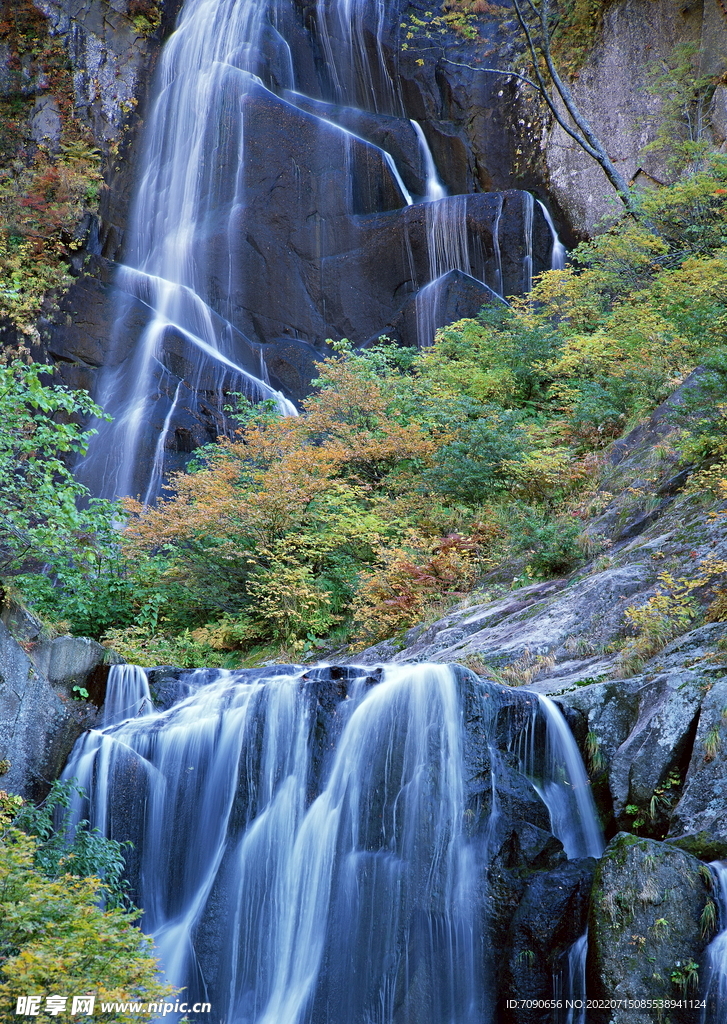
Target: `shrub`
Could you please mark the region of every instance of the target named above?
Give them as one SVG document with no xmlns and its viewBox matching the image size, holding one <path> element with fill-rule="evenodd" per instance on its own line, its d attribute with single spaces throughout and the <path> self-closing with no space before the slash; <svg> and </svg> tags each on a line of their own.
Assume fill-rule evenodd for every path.
<svg viewBox="0 0 727 1024">
<path fill-rule="evenodd" d="M 660 589 L 641 606 L 629 606 L 623 614 L 636 635 L 625 645 L 619 656 L 616 671 L 625 676 L 636 674 L 647 660 L 665 647 L 671 640 L 685 632 L 697 613 L 697 606 L 692 592 L 703 584 L 705 580 L 676 580 L 668 573 L 659 574 Z"/>
<path fill-rule="evenodd" d="M 354 606 L 355 642 L 361 647 L 400 633 L 420 619 L 426 607 L 446 596 L 450 599 L 463 596 L 475 577 L 477 541 L 454 535 L 438 540 L 435 544 L 427 543 L 423 538 L 411 537 L 408 546 L 381 550 L 382 565 L 364 575 Z"/>
<path fill-rule="evenodd" d="M 513 538 L 517 548 L 526 553 L 528 560 L 528 569 L 534 577 L 550 577 L 556 575 L 563 575 L 573 570 L 583 558 L 583 550 L 578 541 L 581 530 L 581 523 L 577 520 L 549 516 L 545 511 L 520 506 L 514 513 L 512 526 Z"/>
<path fill-rule="evenodd" d="M 114 907 L 104 910 L 98 904 L 110 891 L 96 876 L 81 877 L 67 872 L 51 878 L 38 867 L 42 841 L 11 823 L 18 809 L 18 798 L 0 792 L 0 1003 L 2 1019 L 14 1019 L 16 999 L 21 994 L 50 993 L 54 994 L 95 993 L 97 1000 L 96 1018 L 119 1024 L 133 1024 L 139 1017 L 123 1010 L 100 1014 L 100 1001 L 157 1001 L 169 995 L 171 990 L 158 979 L 158 965 L 152 951 L 151 941 L 135 927 L 141 912 Z M 48 1024 L 53 1018 L 41 1011 L 35 1019 Z M 63 870 L 62 858 L 57 865 Z"/>
</svg>

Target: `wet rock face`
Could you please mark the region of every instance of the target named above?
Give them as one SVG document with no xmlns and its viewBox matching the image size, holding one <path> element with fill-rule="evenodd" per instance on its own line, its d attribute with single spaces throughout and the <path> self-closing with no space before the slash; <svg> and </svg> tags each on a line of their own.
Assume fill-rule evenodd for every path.
<svg viewBox="0 0 727 1024">
<path fill-rule="evenodd" d="M 553 978 L 566 971 L 569 952 L 583 933 L 582 922 L 587 916 L 595 865 L 593 860 L 566 862 L 549 872 L 538 875 L 528 887 L 513 916 L 507 940 L 507 960 L 504 989 L 514 998 L 523 1001 L 517 1011 L 505 1007 L 503 1019 L 508 1024 L 549 1024 L 553 1019 L 553 1009 L 537 1007 L 537 999 L 546 1001 L 553 997 L 544 994 L 553 991 Z M 535 1001 L 536 1005 L 529 1009 L 527 1001 Z"/>
<path fill-rule="evenodd" d="M 589 924 L 588 977 L 590 982 L 589 996 L 595 999 L 676 999 L 696 995 L 700 957 L 708 941 L 700 926 L 700 918 L 709 898 L 708 872 L 694 857 L 667 845 L 621 833 L 612 840 L 596 869 Z M 651 1010 L 626 1009 L 596 1009 L 588 1013 L 594 1024 L 651 1024 L 655 1016 Z M 669 1011 L 675 1024 L 698 1024 L 700 1010 L 677 1008 Z"/>
<path fill-rule="evenodd" d="M 246 349 L 270 345 L 268 367 L 271 383 L 299 402 L 309 390 L 316 355 L 325 354 L 326 338 L 346 337 L 360 345 L 383 333 L 403 344 L 415 344 L 423 322 L 430 332 L 450 320 L 476 314 L 484 302 L 497 301 L 491 290 L 513 295 L 527 287 L 526 258 L 530 247 L 523 194 L 475 195 L 534 181 L 510 167 L 518 132 L 512 130 L 507 80 L 478 74 L 471 62 L 482 42 L 468 43 L 454 33 L 436 42 L 423 64 L 401 47 L 402 4 L 369 5 L 360 26 L 367 71 L 352 48 L 351 35 L 330 19 L 328 40 L 322 33 L 315 5 L 282 4 L 258 42 L 261 85 L 246 93 L 243 103 L 245 204 L 218 203 L 198 239 L 204 300 L 240 334 L 240 365 Z M 171 27 L 175 11 L 164 4 L 161 30 L 149 38 L 128 39 L 135 22 L 125 9 L 98 0 L 82 10 L 71 0 L 46 0 L 55 30 L 69 39 L 78 85 L 77 105 L 92 126 L 109 165 L 99 228 L 89 232 L 86 249 L 93 257 L 64 301 L 61 314 L 44 330 L 48 347 L 68 384 L 98 391 L 99 367 L 124 362 L 144 328 L 145 312 L 138 303 L 124 303 L 108 260 L 123 258 L 131 177 L 139 152 L 129 148 L 143 110 L 161 35 Z M 422 311 L 413 296 L 433 278 L 453 268 L 433 266 L 431 232 L 423 206 L 406 208 L 403 187 L 417 200 L 427 193 L 432 173 L 411 117 L 418 118 L 444 185 L 454 194 L 469 194 L 465 211 L 454 210 L 444 233 L 458 234 L 460 211 L 469 252 Z M 158 416 L 151 415 L 153 436 L 138 459 L 148 461 L 173 395 L 180 410 L 167 443 L 171 469 L 180 467 L 191 449 L 220 432 L 222 399 L 212 393 L 203 395 L 204 415 L 185 399 L 199 368 L 189 372 L 160 369 Z M 532 272 L 548 268 L 552 238 L 538 206 L 533 209 Z M 513 55 L 499 17 L 481 18 L 482 40 L 493 44 L 497 61 L 506 65 Z M 237 176 L 237 154 L 231 153 L 222 178 Z M 337 83 L 326 46 L 335 48 Z M 51 108 L 37 113 L 50 125 Z"/>
</svg>

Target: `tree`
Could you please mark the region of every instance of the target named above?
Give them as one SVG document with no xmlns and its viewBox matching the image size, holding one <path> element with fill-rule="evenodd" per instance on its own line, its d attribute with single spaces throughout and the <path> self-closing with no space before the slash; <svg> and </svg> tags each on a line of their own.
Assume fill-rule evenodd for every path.
<svg viewBox="0 0 727 1024">
<path fill-rule="evenodd" d="M 584 149 L 601 167 L 629 212 L 635 212 L 628 184 L 611 160 L 605 147 L 576 103 L 569 87 L 557 68 L 553 57 L 551 44 L 554 25 L 558 19 L 557 13 L 551 8 L 549 0 L 513 0 L 515 11 L 526 40 L 531 57 L 536 86 L 560 127 Z M 558 99 L 562 102 L 573 123 L 569 124 L 559 108 Z"/>
<path fill-rule="evenodd" d="M 54 561 L 71 554 L 77 565 L 92 557 L 99 530 L 108 534 L 112 527 L 113 507 L 111 503 L 90 500 L 88 490 L 74 479 L 66 461 L 85 451 L 90 434 L 79 427 L 73 417 L 104 416 L 85 391 L 70 391 L 66 386 L 46 382 L 54 367 L 16 359 L 0 364 L 0 577 L 18 576 L 31 572 L 51 571 Z"/>
<path fill-rule="evenodd" d="M 445 62 L 474 70 L 518 80 L 536 91 L 547 105 L 559 126 L 590 156 L 600 165 L 628 212 L 634 216 L 637 212 L 627 181 L 616 167 L 594 129 L 576 103 L 571 90 L 555 63 L 552 46 L 553 34 L 559 22 L 559 14 L 551 6 L 549 0 L 513 0 L 514 9 L 530 55 L 533 71 L 533 78 L 511 69 L 483 68 L 444 58 Z"/>
</svg>

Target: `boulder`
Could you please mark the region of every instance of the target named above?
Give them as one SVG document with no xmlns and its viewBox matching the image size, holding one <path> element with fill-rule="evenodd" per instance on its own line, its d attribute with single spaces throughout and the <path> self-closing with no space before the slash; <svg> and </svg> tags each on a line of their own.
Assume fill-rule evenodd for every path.
<svg viewBox="0 0 727 1024">
<path fill-rule="evenodd" d="M 596 868 L 589 920 L 589 939 L 587 969 L 590 999 L 599 1000 L 633 1000 L 695 998 L 698 993 L 698 962 L 708 940 L 700 925 L 700 919 L 709 899 L 708 873 L 696 858 L 667 844 L 620 833 L 611 841 Z M 588 1015 L 589 1024 L 653 1024 L 656 1011 L 636 1008 L 593 1008 Z M 673 1024 L 698 1024 L 698 1009 L 678 1007 L 668 1011 Z"/>
<path fill-rule="evenodd" d="M 720 702 L 719 682 L 713 681 L 724 669 L 709 658 L 717 641 L 727 633 L 727 624 L 713 623 L 699 628 L 674 641 L 644 665 L 643 672 L 630 678 L 595 681 L 549 678 L 535 683 L 535 688 L 578 710 L 586 717 L 594 774 L 599 777 L 600 808 L 607 820 L 613 815 L 620 827 L 631 827 L 635 818 L 644 821 L 642 828 L 658 836 L 685 836 L 683 845 L 695 853 L 716 855 L 722 848 L 717 795 L 708 811 L 709 786 L 719 778 L 723 763 L 721 756 L 705 763 L 700 753 L 711 730 L 716 737 L 717 754 L 721 743 L 714 710 L 702 710 L 705 691 L 717 690 L 712 702 Z M 692 823 L 691 827 L 676 818 L 675 804 L 684 800 L 691 775 L 693 782 L 689 799 L 683 806 Z M 699 833 L 710 831 L 709 844 L 705 838 L 687 847 L 686 833 Z M 626 812 L 627 805 L 638 808 L 637 812 Z"/>
<path fill-rule="evenodd" d="M 38 800 L 45 795 L 51 783 L 60 773 L 75 741 L 94 716 L 85 704 L 81 707 L 64 694 L 59 694 L 35 667 L 25 651 L 13 637 L 5 625 L 0 622 L 0 760 L 10 761 L 9 770 L 2 779 L 2 787 L 29 799 Z"/>
<path fill-rule="evenodd" d="M 596 861 L 589 859 L 568 861 L 556 868 L 534 877 L 512 917 L 507 942 L 507 965 L 505 970 L 503 991 L 522 1004 L 515 1010 L 505 1007 L 503 1019 L 508 1024 L 551 1024 L 554 1014 L 548 1003 L 552 996 L 554 978 L 562 972 L 570 951 L 582 935 L 588 910 Z"/>
<path fill-rule="evenodd" d="M 718 679 L 712 683 L 701 704 L 697 729 L 681 798 L 672 815 L 669 836 L 681 847 L 706 860 L 727 859 L 727 680 Z"/>
<path fill-rule="evenodd" d="M 91 639 L 82 637 L 62 636 L 51 640 L 42 640 L 29 647 L 29 656 L 38 674 L 44 677 L 59 694 L 71 699 L 79 699 L 73 688 L 77 686 L 89 691 L 89 700 L 99 707 L 103 702 L 110 665 L 123 662 L 119 655 Z"/>
</svg>

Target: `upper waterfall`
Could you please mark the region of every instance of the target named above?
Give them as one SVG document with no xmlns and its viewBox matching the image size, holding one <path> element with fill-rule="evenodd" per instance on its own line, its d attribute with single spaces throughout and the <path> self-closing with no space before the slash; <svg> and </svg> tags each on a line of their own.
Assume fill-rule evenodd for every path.
<svg viewBox="0 0 727 1024">
<path fill-rule="evenodd" d="M 96 397 L 113 421 L 95 423 L 98 432 L 77 472 L 95 491 L 111 497 L 129 493 L 154 502 L 168 470 L 182 467 L 187 452 L 227 430 L 225 415 L 238 393 L 255 402 L 270 398 L 284 414 L 296 414 L 292 399 L 305 395 L 327 339 L 347 337 L 357 345 L 384 333 L 400 343 L 428 345 L 439 326 L 478 311 L 482 304 L 528 288 L 534 271 L 550 265 L 550 230 L 540 207 L 525 192 L 448 196 L 422 126 L 408 113 L 397 73 L 398 20 L 383 0 L 319 0 L 307 22 L 294 0 L 187 0 L 160 57 L 122 266 L 117 270 L 113 338 Z"/>
</svg>

